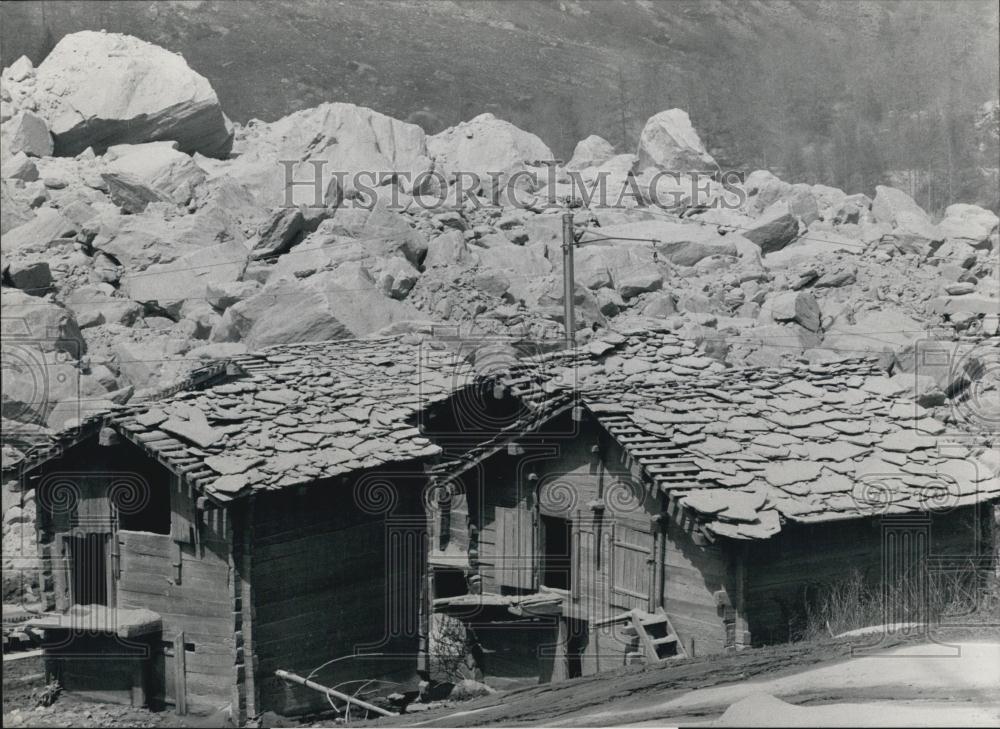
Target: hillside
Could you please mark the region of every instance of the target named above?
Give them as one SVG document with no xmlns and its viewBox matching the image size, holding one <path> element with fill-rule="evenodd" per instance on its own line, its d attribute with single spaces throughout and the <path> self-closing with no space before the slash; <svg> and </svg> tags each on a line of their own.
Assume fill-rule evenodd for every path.
<svg viewBox="0 0 1000 729">
<path fill-rule="evenodd" d="M 429 2 L 327 2 L 310 0 L 264 4 L 223 2 L 49 2 L 5 3 L 2 9 L 2 63 L 6 66 L 25 53 L 37 64 L 61 36 L 82 29 L 104 29 L 133 35 L 177 51 L 212 82 L 228 115 L 242 123 L 254 117 L 269 121 L 325 101 L 346 101 L 417 123 L 431 134 L 483 112 L 490 112 L 542 137 L 557 155 L 568 158 L 576 141 L 594 132 L 612 141 L 620 152 L 632 151 L 644 120 L 662 108 L 686 108 L 710 149 L 724 167 L 746 170 L 769 168 L 791 182 L 821 183 L 871 193 L 879 181 L 902 187 L 933 213 L 958 200 L 997 209 L 997 115 L 983 107 L 998 97 L 998 7 L 994 2 L 882 2 L 871 0 L 820 2 L 584 2 L 576 1 L 481 3 Z"/>
</svg>

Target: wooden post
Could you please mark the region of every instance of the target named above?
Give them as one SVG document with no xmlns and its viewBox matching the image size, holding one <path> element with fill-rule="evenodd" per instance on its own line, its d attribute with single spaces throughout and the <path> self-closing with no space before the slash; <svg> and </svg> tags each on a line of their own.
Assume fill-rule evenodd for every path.
<svg viewBox="0 0 1000 729">
<path fill-rule="evenodd" d="M 575 321 L 574 298 L 575 289 L 574 258 L 575 237 L 573 227 L 573 213 L 567 210 L 562 217 L 562 232 L 563 242 L 562 246 L 564 275 L 563 279 L 564 297 L 564 327 L 568 347 L 572 347 L 575 342 Z"/>
<path fill-rule="evenodd" d="M 175 710 L 177 715 L 187 715 L 186 687 L 186 670 L 185 633 L 181 630 L 174 639 L 175 699 Z"/>
</svg>

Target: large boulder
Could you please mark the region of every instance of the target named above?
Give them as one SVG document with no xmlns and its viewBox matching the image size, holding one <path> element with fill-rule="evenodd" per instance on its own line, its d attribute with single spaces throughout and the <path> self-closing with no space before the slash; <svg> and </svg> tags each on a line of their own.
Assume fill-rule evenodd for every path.
<svg viewBox="0 0 1000 729">
<path fill-rule="evenodd" d="M 248 251 L 244 245 L 236 240 L 206 247 L 183 256 L 170 263 L 153 265 L 143 271 L 126 275 L 122 281 L 122 289 L 133 301 L 152 302 L 175 316 L 179 315 L 181 307 L 186 300 L 195 298 L 206 299 L 209 284 L 240 280 L 247 265 Z"/>
<path fill-rule="evenodd" d="M 810 332 L 816 332 L 820 329 L 821 315 L 819 304 L 811 293 L 799 291 L 784 291 L 766 300 L 761 310 L 760 319 L 765 322 L 770 321 L 780 323 L 795 322 Z"/>
<path fill-rule="evenodd" d="M 788 209 L 785 203 L 776 203 L 764 213 L 758 221 L 749 229 L 743 231 L 743 236 L 759 246 L 762 254 L 766 255 L 782 250 L 796 239 L 799 234 L 799 221 Z"/>
<path fill-rule="evenodd" d="M 571 159 L 566 165 L 566 170 L 578 170 L 601 165 L 615 156 L 614 147 L 605 139 L 596 135 L 591 135 L 577 143 Z"/>
<path fill-rule="evenodd" d="M 273 212 L 269 219 L 259 228 L 257 239 L 253 244 L 251 257 L 255 259 L 269 258 L 287 252 L 301 237 L 304 225 L 304 217 L 302 211 L 297 208 L 279 208 Z"/>
<path fill-rule="evenodd" d="M 270 345 L 341 339 L 367 335 L 394 323 L 424 318 L 415 308 L 385 295 L 367 269 L 359 263 L 345 263 L 333 271 L 324 271 L 302 279 L 286 277 L 270 282 L 256 294 L 229 307 L 210 337 L 215 342 L 242 342 L 252 349 Z M 288 316 L 288 311 L 294 311 L 296 316 Z"/>
<path fill-rule="evenodd" d="M 183 256 L 209 246 L 228 241 L 243 242 L 243 231 L 240 225 L 223 206 L 215 204 L 206 205 L 193 214 L 184 215 L 166 214 L 158 203 L 145 212 L 137 215 L 103 214 L 95 221 L 99 231 L 92 243 L 94 248 L 113 257 L 129 272 L 141 271 L 152 264 L 170 263 Z"/>
<path fill-rule="evenodd" d="M 338 209 L 332 219 L 324 222 L 321 229 L 335 234 L 363 240 L 376 241 L 387 249 L 398 250 L 413 266 L 421 266 L 428 251 L 428 242 L 422 233 L 412 228 L 406 217 L 391 210 L 385 204 L 378 204 L 369 209 L 351 206 L 346 206 Z"/>
<path fill-rule="evenodd" d="M 554 159 L 553 154 L 540 138 L 487 112 L 427 138 L 427 148 L 436 165 L 436 169 L 448 176 L 453 176 L 460 172 L 476 174 L 485 190 L 490 190 L 494 179 L 502 185 L 517 173 Z M 525 187 L 526 179 L 517 187 Z M 470 183 L 466 181 L 465 186 L 470 187 Z"/>
<path fill-rule="evenodd" d="M 43 118 L 30 111 L 21 111 L 3 125 L 2 139 L 4 144 L 3 155 L 15 155 L 19 152 L 35 157 L 42 157 L 51 155 L 53 151 L 53 143 L 48 126 Z"/>
<path fill-rule="evenodd" d="M 996 234 L 1000 220 L 995 213 L 976 205 L 964 204 L 952 204 L 946 208 L 944 217 L 938 225 L 939 236 L 949 241 L 957 240 L 977 248 L 990 247 L 990 236 Z"/>
<path fill-rule="evenodd" d="M 166 334 L 157 334 L 138 341 L 123 340 L 115 342 L 112 350 L 115 364 L 119 371 L 123 380 L 137 390 L 153 390 L 162 388 L 181 379 L 195 365 L 178 350 L 178 340 Z M 191 343 L 185 343 L 179 350 L 186 350 Z"/>
<path fill-rule="evenodd" d="M 48 207 L 40 209 L 36 216 L 4 233 L 2 239 L 2 249 L 5 253 L 13 251 L 36 252 L 42 252 L 47 248 L 51 241 L 73 236 L 78 231 L 78 226 L 67 218 L 58 210 Z"/>
<path fill-rule="evenodd" d="M 106 324 L 118 324 L 130 327 L 142 314 L 142 306 L 131 300 L 113 295 L 114 289 L 108 283 L 80 286 L 64 296 L 64 304 L 73 313 L 81 329 Z"/>
<path fill-rule="evenodd" d="M 754 216 L 759 215 L 776 202 L 785 198 L 791 188 L 791 184 L 783 181 L 768 170 L 755 170 L 746 176 L 742 186 L 746 194 L 743 206 L 749 215 Z"/>
<path fill-rule="evenodd" d="M 528 288 L 531 282 L 549 274 L 553 269 L 553 264 L 545 257 L 543 246 L 519 246 L 509 243 L 475 251 L 479 273 L 486 277 L 493 275 L 507 281 L 511 295 L 517 298 L 525 298 L 528 294 Z"/>
<path fill-rule="evenodd" d="M 63 37 L 37 69 L 35 99 L 41 116 L 47 120 L 54 139 L 56 155 L 73 156 L 91 146 L 99 154 L 113 144 L 174 140 L 184 152 L 198 152 L 210 156 L 225 156 L 231 148 L 232 133 L 215 93 L 207 79 L 192 70 L 181 56 L 134 37 L 115 33 L 81 31 Z"/>
<path fill-rule="evenodd" d="M 367 108 L 345 103 L 325 103 L 316 107 L 297 112 L 271 123 L 252 122 L 243 130 L 234 147 L 234 159 L 208 166 L 210 176 L 229 176 L 251 190 L 258 204 L 270 208 L 284 206 L 336 207 L 345 195 L 351 197 L 363 192 L 355 183 L 355 174 L 366 173 L 360 185 L 374 189 L 390 183 L 396 174 L 410 178 L 411 183 L 430 169 L 424 133 L 419 126 L 406 123 Z M 283 161 L 295 160 L 294 164 L 283 166 Z"/>
<path fill-rule="evenodd" d="M 658 290 L 663 286 L 663 274 L 654 268 L 646 270 L 632 272 L 618 280 L 617 289 L 624 300 L 628 300 L 641 294 Z"/>
<path fill-rule="evenodd" d="M 875 222 L 889 227 L 897 244 L 902 250 L 909 251 L 926 252 L 933 241 L 940 240 L 940 235 L 927 214 L 911 197 L 901 190 L 891 187 L 880 185 L 876 187 L 876 195 L 872 203 L 872 214 Z"/>
<path fill-rule="evenodd" d="M 9 231 L 31 221 L 35 216 L 28 204 L 21 195 L 16 194 L 6 181 L 0 179 L 0 235 L 5 234 Z"/>
<path fill-rule="evenodd" d="M 895 306 L 883 305 L 883 308 L 852 314 L 849 318 L 838 317 L 826 331 L 823 341 L 823 347 L 840 355 L 856 357 L 887 352 L 904 352 L 912 348 L 917 341 L 927 338 L 926 325 L 912 317 L 909 312 Z"/>
<path fill-rule="evenodd" d="M 691 172 L 718 171 L 718 165 L 712 156 L 708 153 L 694 128 L 686 111 L 679 109 L 670 109 L 658 113 L 647 121 L 641 133 L 638 148 L 638 168 L 656 167 L 661 169 L 687 173 Z"/>
<path fill-rule="evenodd" d="M 16 289 L 3 287 L 1 292 L 3 313 L 2 328 L 4 348 L 11 346 L 30 345 L 45 352 L 61 351 L 76 359 L 86 351 L 86 345 L 76 320 L 71 311 L 50 300 L 37 297 Z"/>
<path fill-rule="evenodd" d="M 129 175 L 164 195 L 173 202 L 186 205 L 192 197 L 196 188 L 204 182 L 206 174 L 190 156 L 178 150 L 176 141 L 166 141 L 134 145 L 116 145 L 110 148 L 104 158 L 110 173 Z"/>
<path fill-rule="evenodd" d="M 707 225 L 696 222 L 680 222 L 660 220 L 651 220 L 608 226 L 600 229 L 600 234 L 612 239 L 593 249 L 626 247 L 630 249 L 645 248 L 649 255 L 648 259 L 651 264 L 653 248 L 667 260 L 678 265 L 692 266 L 707 257 L 715 255 L 736 256 L 740 254 L 739 243 L 747 244 L 745 240 L 733 234 L 721 235 L 715 225 Z M 628 242 L 629 238 L 647 238 L 656 243 Z"/>
<path fill-rule="evenodd" d="M 28 259 L 12 260 L 4 266 L 4 277 L 16 288 L 36 296 L 43 296 L 52 290 L 53 279 L 48 262 L 39 260 Z"/>
<path fill-rule="evenodd" d="M 2 415 L 5 420 L 45 426 L 55 405 L 60 402 L 73 403 L 78 417 L 83 404 L 80 395 L 80 372 L 76 362 L 66 359 L 61 353 L 45 351 L 34 343 L 14 344 L 5 340 L 3 348 L 3 375 L 0 387 L 2 394 Z M 5 424 L 4 435 L 8 436 L 8 429 Z"/>
<path fill-rule="evenodd" d="M 432 239 L 428 243 L 427 253 L 424 262 L 425 268 L 442 267 L 459 267 L 471 265 L 473 261 L 472 255 L 462 233 L 456 230 L 450 230 Z"/>
</svg>

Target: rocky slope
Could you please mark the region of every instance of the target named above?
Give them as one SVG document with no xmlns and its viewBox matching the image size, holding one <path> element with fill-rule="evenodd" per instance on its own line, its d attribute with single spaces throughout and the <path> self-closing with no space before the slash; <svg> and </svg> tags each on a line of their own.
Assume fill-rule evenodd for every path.
<svg viewBox="0 0 1000 729">
<path fill-rule="evenodd" d="M 865 190 L 878 182 L 898 186 L 938 215 L 951 202 L 974 202 L 998 211 L 996 114 L 980 129 L 984 104 L 995 110 L 998 84 L 998 4 L 989 0 L 810 0 L 806 2 L 691 0 L 656 2 L 625 0 L 563 0 L 484 2 L 394 0 L 387 11 L 384 0 L 278 0 L 265 4 L 238 4 L 226 0 L 101 2 L 97 0 L 64 0 L 60 2 L 7 3 L 0 7 L 0 55 L 7 66 L 24 53 L 39 64 L 60 37 L 78 31 L 103 29 L 132 35 L 178 52 L 211 81 L 231 118 L 245 123 L 254 117 L 268 121 L 331 99 L 347 100 L 420 125 L 431 135 L 488 111 L 540 136 L 564 160 L 580 138 L 596 132 L 623 152 L 632 151 L 646 118 L 677 105 L 691 114 L 707 146 L 724 168 L 769 168 L 789 180 Z"/>
<path fill-rule="evenodd" d="M 594 135 L 580 142 L 567 165 L 545 165 L 555 157 L 542 139 L 486 112 L 431 136 L 418 126 L 348 103 L 324 103 L 272 122 L 229 123 L 211 85 L 178 55 L 125 35 L 86 32 L 66 36 L 37 69 L 24 57 L 2 71 L 2 125 L 3 405 L 6 466 L 26 444 L 118 403 L 150 397 L 209 360 L 270 345 L 391 333 L 431 334 L 439 326 L 472 340 L 500 336 L 547 345 L 561 337 L 562 299 L 561 213 L 569 204 L 582 239 L 611 238 L 576 251 L 577 340 L 586 341 L 593 327 L 615 327 L 618 318 L 655 317 L 726 366 L 824 360 L 870 352 L 883 355 L 886 368 L 942 420 L 986 430 L 997 423 L 998 219 L 990 210 L 956 203 L 935 221 L 902 190 L 881 186 L 870 192 L 784 182 L 765 170 L 754 171 L 735 189 L 707 177 L 662 177 L 663 170 L 717 172 L 718 166 L 681 109 L 656 113 L 638 132 L 635 153 L 617 154 L 610 143 Z M 319 162 L 328 171 L 384 173 L 382 181 L 333 180 L 293 187 L 287 201 L 285 179 L 311 180 Z M 579 185 L 602 177 L 612 193 L 606 205 L 581 206 Z M 18 506 L 4 538 L 20 539 L 31 512 Z M 493 173 L 498 181 L 470 187 L 461 175 Z"/>
</svg>

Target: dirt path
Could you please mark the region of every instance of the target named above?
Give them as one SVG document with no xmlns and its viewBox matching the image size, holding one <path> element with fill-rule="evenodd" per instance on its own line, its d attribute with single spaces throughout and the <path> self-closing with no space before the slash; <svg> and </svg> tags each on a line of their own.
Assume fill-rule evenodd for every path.
<svg viewBox="0 0 1000 729">
<path fill-rule="evenodd" d="M 974 724 L 996 726 L 993 695 L 1000 673 L 1000 631 L 993 629 L 953 635 L 952 642 L 962 641 L 961 656 L 951 649 L 945 654 L 919 636 L 898 636 L 882 641 L 877 655 L 853 657 L 860 641 L 799 644 L 748 651 L 735 655 L 673 662 L 662 666 L 624 668 L 615 672 L 500 694 L 452 708 L 382 720 L 380 724 L 416 726 L 482 726 L 486 725 L 609 726 L 653 724 L 702 723 L 718 721 L 731 704 L 771 691 L 797 704 L 878 703 L 905 701 L 899 709 L 921 705 L 930 710 L 944 702 L 973 710 L 961 719 Z M 732 720 L 733 724 L 749 722 L 751 707 L 746 707 L 747 720 Z M 819 715 L 801 721 L 824 723 Z M 789 714 L 788 722 L 798 722 L 800 717 Z M 868 724 L 876 720 L 861 711 Z M 886 654 L 903 651 L 892 657 Z"/>
<path fill-rule="evenodd" d="M 817 722 L 823 724 L 907 725 L 912 723 L 900 718 L 905 713 L 920 717 L 919 724 L 927 724 L 937 714 L 941 724 L 1000 726 L 1000 643 L 961 643 L 949 647 L 933 645 L 908 646 L 808 670 L 789 676 L 757 680 L 692 691 L 680 697 L 664 699 L 653 693 L 622 705 L 620 701 L 596 711 L 572 712 L 551 725 L 556 726 L 603 726 L 671 722 L 690 723 L 693 718 L 722 715 L 710 724 L 722 726 L 742 724 L 755 719 L 770 725 Z M 950 716 L 946 719 L 939 711 L 948 705 Z M 857 722 L 845 718 L 852 715 L 858 718 Z"/>
</svg>

